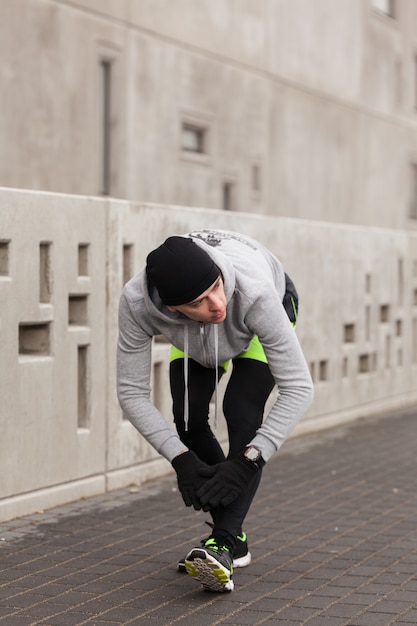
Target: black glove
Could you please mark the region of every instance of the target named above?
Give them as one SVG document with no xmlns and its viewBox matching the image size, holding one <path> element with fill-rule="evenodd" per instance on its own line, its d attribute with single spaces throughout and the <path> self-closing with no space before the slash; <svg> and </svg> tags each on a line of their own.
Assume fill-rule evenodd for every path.
<svg viewBox="0 0 417 626">
<path fill-rule="evenodd" d="M 206 482 L 206 478 L 202 476 L 201 472 L 206 469 L 210 469 L 210 466 L 205 463 L 198 458 L 195 453 L 190 450 L 175 457 L 172 461 L 172 465 L 177 474 L 178 486 L 183 498 L 185 505 L 189 507 L 193 506 L 195 510 L 201 510 L 202 506 L 195 492 Z"/>
<path fill-rule="evenodd" d="M 242 454 L 234 459 L 224 461 L 212 466 L 208 466 L 200 470 L 200 475 L 208 478 L 204 484 L 198 489 L 196 494 L 204 511 L 207 511 L 220 505 L 227 506 L 242 492 L 247 488 L 249 483 L 260 469 L 255 464 L 247 461 Z"/>
</svg>

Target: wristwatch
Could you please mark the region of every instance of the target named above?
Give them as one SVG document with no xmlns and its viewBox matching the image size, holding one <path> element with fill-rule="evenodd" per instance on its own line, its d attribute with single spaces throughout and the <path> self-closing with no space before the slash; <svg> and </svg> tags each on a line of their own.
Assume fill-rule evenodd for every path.
<svg viewBox="0 0 417 626">
<path fill-rule="evenodd" d="M 262 456 L 261 452 L 254 446 L 249 446 L 244 450 L 243 455 L 245 460 L 255 465 L 260 469 L 265 465 L 265 461 Z"/>
</svg>

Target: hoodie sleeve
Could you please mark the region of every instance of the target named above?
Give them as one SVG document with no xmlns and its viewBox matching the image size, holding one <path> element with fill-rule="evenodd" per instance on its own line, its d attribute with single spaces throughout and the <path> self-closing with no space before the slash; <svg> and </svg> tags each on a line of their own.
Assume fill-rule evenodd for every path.
<svg viewBox="0 0 417 626">
<path fill-rule="evenodd" d="M 313 396 L 313 385 L 310 373 L 298 339 L 281 302 L 276 292 L 272 289 L 269 295 L 258 298 L 246 316 L 246 323 L 258 337 L 263 347 L 268 360 L 269 367 L 278 388 L 278 396 L 269 413 L 252 441 L 248 443 L 257 447 L 266 461 L 281 447 L 311 403 Z"/>
<path fill-rule="evenodd" d="M 186 448 L 177 435 L 151 401 L 152 337 L 142 327 L 133 314 L 125 292 L 123 292 L 119 304 L 119 336 L 117 350 L 117 392 L 120 405 L 125 414 L 134 426 L 159 454 L 165 457 L 169 462 Z"/>
</svg>

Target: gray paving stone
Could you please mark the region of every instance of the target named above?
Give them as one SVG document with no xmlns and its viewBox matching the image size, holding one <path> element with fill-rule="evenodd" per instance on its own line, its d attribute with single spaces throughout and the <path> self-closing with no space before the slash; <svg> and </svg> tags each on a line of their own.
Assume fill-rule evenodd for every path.
<svg viewBox="0 0 417 626">
<path fill-rule="evenodd" d="M 235 591 L 229 594 L 209 594 L 187 576 L 176 573 L 176 560 L 207 535 L 206 515 L 183 508 L 172 476 L 147 485 L 135 493 L 125 489 L 0 525 L 0 622 L 0 626 L 64 626 L 161 625 L 242 626 L 246 624 L 328 626 L 384 626 L 417 624 L 417 538 L 417 483 L 415 438 L 417 410 L 412 408 L 329 431 L 289 441 L 268 465 L 246 528 L 254 563 L 235 573 Z"/>
</svg>

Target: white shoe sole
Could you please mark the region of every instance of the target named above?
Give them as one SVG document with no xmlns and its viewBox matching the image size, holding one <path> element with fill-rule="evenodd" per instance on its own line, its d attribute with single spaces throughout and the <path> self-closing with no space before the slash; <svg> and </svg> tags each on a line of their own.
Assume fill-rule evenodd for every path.
<svg viewBox="0 0 417 626">
<path fill-rule="evenodd" d="M 208 591 L 221 592 L 226 592 L 234 590 L 234 584 L 232 578 L 232 572 L 225 567 L 205 550 L 201 548 L 195 548 L 190 551 L 185 560 L 185 568 L 188 575 L 201 584 L 204 589 Z"/>
<path fill-rule="evenodd" d="M 248 566 L 251 562 L 251 554 L 249 551 L 247 554 L 239 558 L 233 560 L 233 564 L 234 568 L 239 568 Z"/>
<path fill-rule="evenodd" d="M 249 551 L 247 554 L 239 558 L 233 560 L 233 564 L 234 568 L 238 568 L 247 567 L 251 562 L 251 554 Z M 179 561 L 177 565 L 177 570 L 180 572 L 186 572 L 185 563 L 185 561 Z"/>
</svg>

